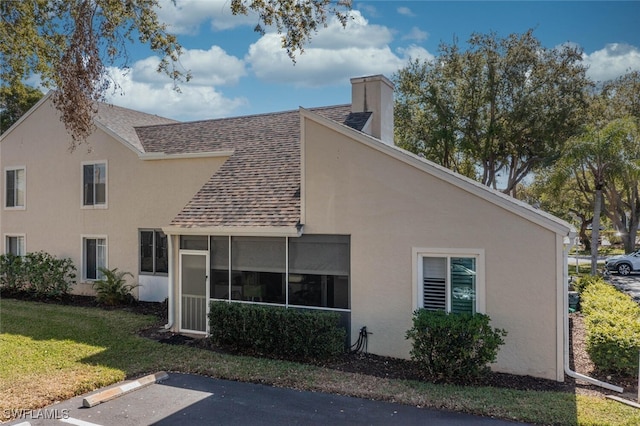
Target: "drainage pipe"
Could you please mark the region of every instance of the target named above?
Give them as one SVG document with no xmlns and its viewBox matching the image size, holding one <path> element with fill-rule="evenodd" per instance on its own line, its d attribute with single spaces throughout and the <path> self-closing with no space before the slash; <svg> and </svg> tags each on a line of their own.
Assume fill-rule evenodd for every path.
<svg viewBox="0 0 640 426">
<path fill-rule="evenodd" d="M 569 291 L 568 278 L 568 254 L 574 244 L 575 233 L 571 232 L 569 236 L 569 244 L 565 245 L 563 252 L 563 305 L 564 335 L 564 370 L 567 375 L 575 379 L 584 381 L 594 385 L 608 389 L 616 392 L 623 393 L 624 389 L 621 387 L 605 382 L 596 379 L 576 372 L 570 369 L 569 356 L 569 322 L 568 295 Z"/>
<path fill-rule="evenodd" d="M 164 326 L 165 329 L 169 329 L 173 327 L 174 321 L 174 285 L 175 267 L 173 245 L 174 235 L 168 235 L 168 251 L 169 255 L 168 262 L 168 322 Z"/>
</svg>

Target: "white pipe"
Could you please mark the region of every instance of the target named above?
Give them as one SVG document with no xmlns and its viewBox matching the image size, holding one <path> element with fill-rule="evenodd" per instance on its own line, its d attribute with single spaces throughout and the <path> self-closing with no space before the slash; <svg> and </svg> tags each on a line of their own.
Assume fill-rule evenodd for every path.
<svg viewBox="0 0 640 426">
<path fill-rule="evenodd" d="M 575 379 L 581 380 L 616 392 L 623 393 L 624 389 L 621 387 L 605 382 L 596 379 L 576 372 L 570 369 L 569 358 L 569 323 L 568 294 L 569 290 L 568 281 L 568 254 L 574 244 L 575 233 L 571 232 L 569 236 L 569 244 L 564 248 L 563 253 L 564 258 L 563 263 L 563 278 L 564 282 L 563 301 L 564 339 L 564 370 L 567 375 Z"/>
<path fill-rule="evenodd" d="M 173 241 L 174 235 L 168 235 L 168 250 L 169 256 L 168 263 L 168 323 L 164 325 L 164 329 L 169 329 L 173 327 L 174 321 L 174 297 L 173 293 L 174 285 L 173 286 L 174 278 L 174 268 L 175 264 L 174 260 Z"/>
</svg>

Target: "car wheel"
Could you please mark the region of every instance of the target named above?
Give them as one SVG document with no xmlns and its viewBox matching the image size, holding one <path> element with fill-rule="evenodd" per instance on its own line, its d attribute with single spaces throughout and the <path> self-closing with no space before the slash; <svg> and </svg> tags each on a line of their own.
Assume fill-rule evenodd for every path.
<svg viewBox="0 0 640 426">
<path fill-rule="evenodd" d="M 624 263 L 617 266 L 617 270 L 620 275 L 626 276 L 630 274 L 631 270 L 631 268 L 629 264 Z"/>
</svg>

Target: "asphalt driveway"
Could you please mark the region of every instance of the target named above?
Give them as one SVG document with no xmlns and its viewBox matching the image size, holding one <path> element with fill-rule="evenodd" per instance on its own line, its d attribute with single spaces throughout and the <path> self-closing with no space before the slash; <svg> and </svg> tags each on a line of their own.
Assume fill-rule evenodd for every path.
<svg viewBox="0 0 640 426">
<path fill-rule="evenodd" d="M 299 391 L 262 385 L 228 381 L 193 375 L 171 373 L 166 380 L 144 387 L 90 408 L 82 408 L 84 395 L 43 409 L 24 413 L 23 418 L 10 424 L 15 425 L 58 425 L 71 424 L 83 426 L 192 425 L 342 425 L 464 425 L 511 426 L 517 423 L 476 416 L 322 393 Z"/>
<path fill-rule="evenodd" d="M 630 295 L 636 302 L 640 303 L 640 274 L 636 273 L 631 274 L 626 276 L 621 276 L 617 274 L 612 274 L 608 276 L 607 280 L 612 284 L 622 291 Z"/>
</svg>

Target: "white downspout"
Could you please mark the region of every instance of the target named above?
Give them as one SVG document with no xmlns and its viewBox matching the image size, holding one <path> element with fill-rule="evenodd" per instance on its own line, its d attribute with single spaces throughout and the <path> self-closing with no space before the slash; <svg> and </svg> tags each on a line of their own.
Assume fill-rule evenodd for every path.
<svg viewBox="0 0 640 426">
<path fill-rule="evenodd" d="M 169 234 L 168 243 L 168 248 L 169 256 L 168 263 L 168 323 L 164 325 L 164 329 L 169 329 L 173 327 L 174 321 L 174 280 L 175 270 L 174 266 L 175 264 L 174 259 L 173 242 L 174 236 Z"/>
<path fill-rule="evenodd" d="M 564 282 L 563 301 L 564 338 L 564 370 L 567 375 L 575 379 L 585 381 L 594 385 L 602 387 L 616 392 L 623 393 L 624 389 L 618 386 L 598 380 L 594 378 L 578 373 L 570 369 L 569 356 L 569 325 L 568 294 L 569 290 L 568 279 L 568 256 L 569 252 L 574 245 L 575 232 L 571 231 L 569 235 L 569 244 L 564 246 L 563 255 L 563 278 Z"/>
</svg>

